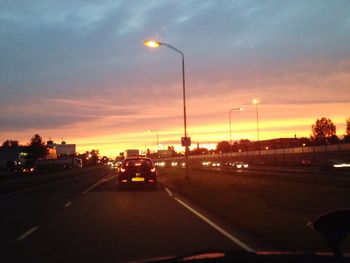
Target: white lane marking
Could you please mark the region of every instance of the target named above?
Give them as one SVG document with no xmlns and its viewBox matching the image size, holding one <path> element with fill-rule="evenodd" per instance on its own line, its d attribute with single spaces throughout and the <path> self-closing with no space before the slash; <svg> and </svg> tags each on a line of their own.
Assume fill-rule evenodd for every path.
<svg viewBox="0 0 350 263">
<path fill-rule="evenodd" d="M 242 248 L 248 252 L 256 253 L 255 252 L 255 250 L 243 242 L 226 231 L 217 225 L 209 219 L 191 207 L 178 198 L 174 197 L 174 199 L 190 211 L 204 221 L 215 229 L 223 235 Z"/>
<path fill-rule="evenodd" d="M 165 188 L 165 189 L 169 196 L 172 197 L 173 195 L 171 191 L 166 187 Z"/>
<path fill-rule="evenodd" d="M 82 192 L 84 194 L 88 193 L 90 191 L 101 184 L 105 183 L 106 182 L 115 178 L 117 177 L 115 176 L 111 176 L 113 177 L 107 176 L 101 179 L 91 186 Z"/>
<path fill-rule="evenodd" d="M 63 206 L 66 208 L 67 208 L 73 203 L 70 201 L 68 202 Z"/>
<path fill-rule="evenodd" d="M 117 177 L 116 175 L 111 175 L 113 176 L 108 176 L 102 179 L 102 181 L 108 181 Z"/>
<path fill-rule="evenodd" d="M 23 240 L 38 229 L 39 227 L 40 226 L 35 226 L 37 227 L 34 227 L 30 229 L 16 239 L 15 241 L 18 242 Z"/>
<path fill-rule="evenodd" d="M 106 181 L 98 181 L 98 182 L 94 184 L 85 190 L 84 189 L 83 194 L 85 194 L 92 190 L 92 189 L 105 182 Z"/>
</svg>

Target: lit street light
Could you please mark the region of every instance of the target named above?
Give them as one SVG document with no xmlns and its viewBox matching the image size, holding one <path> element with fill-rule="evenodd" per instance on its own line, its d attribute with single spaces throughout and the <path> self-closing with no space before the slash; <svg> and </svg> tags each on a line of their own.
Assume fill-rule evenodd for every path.
<svg viewBox="0 0 350 263">
<path fill-rule="evenodd" d="M 258 146 L 259 156 L 260 154 L 260 145 L 259 130 L 259 121 L 258 108 L 258 104 L 261 102 L 257 99 L 253 99 L 253 104 L 255 105 L 256 111 L 256 115 L 257 131 L 257 136 Z"/>
<path fill-rule="evenodd" d="M 158 150 L 159 142 L 159 133 L 156 131 L 152 130 L 148 130 L 148 132 L 152 132 L 156 133 L 156 147 L 157 155 L 158 157 L 158 153 L 159 149 Z"/>
<path fill-rule="evenodd" d="M 185 83 L 185 79 L 184 58 L 184 53 L 178 49 L 169 44 L 153 41 L 146 40 L 145 42 L 144 40 L 144 44 L 149 47 L 154 48 L 161 46 L 165 46 L 173 50 L 181 55 L 182 59 L 182 78 L 183 98 L 183 104 L 184 124 L 184 136 L 182 139 L 182 146 L 185 146 L 185 159 L 186 175 L 186 179 L 190 178 L 189 177 L 189 163 L 188 158 L 190 142 L 190 138 L 188 137 L 187 136 L 187 125 L 186 106 L 186 102 Z"/>
<path fill-rule="evenodd" d="M 150 41 L 144 41 L 144 44 L 149 47 L 159 47 L 160 46 L 160 42 Z"/>
<path fill-rule="evenodd" d="M 239 111 L 237 110 L 241 111 L 244 109 L 242 108 L 232 108 L 231 110 L 230 108 L 229 115 L 229 120 L 230 134 L 230 138 L 231 152 L 232 150 L 232 136 L 231 121 L 231 112 L 234 111 Z"/>
</svg>

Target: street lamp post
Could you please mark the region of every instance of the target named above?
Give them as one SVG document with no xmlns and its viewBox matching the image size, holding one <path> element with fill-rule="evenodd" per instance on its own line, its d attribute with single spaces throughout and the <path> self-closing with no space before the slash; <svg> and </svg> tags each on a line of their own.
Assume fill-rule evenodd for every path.
<svg viewBox="0 0 350 263">
<path fill-rule="evenodd" d="M 253 102 L 254 106 L 255 104 L 256 112 L 256 116 L 257 130 L 257 134 L 258 148 L 258 152 L 260 156 L 260 145 L 259 130 L 259 121 L 258 108 L 258 104 L 261 102 L 257 99 L 254 99 Z"/>
<path fill-rule="evenodd" d="M 182 61 L 182 78 L 183 98 L 183 108 L 184 128 L 185 148 L 185 161 L 186 175 L 186 179 L 189 179 L 189 163 L 188 159 L 189 151 L 189 145 L 190 141 L 187 137 L 187 123 L 186 104 L 186 100 L 185 79 L 185 74 L 184 57 L 184 53 L 178 49 L 169 44 L 153 41 L 144 41 L 144 44 L 149 47 L 155 48 L 161 46 L 159 45 L 165 46 L 173 50 L 181 55 Z"/>
</svg>

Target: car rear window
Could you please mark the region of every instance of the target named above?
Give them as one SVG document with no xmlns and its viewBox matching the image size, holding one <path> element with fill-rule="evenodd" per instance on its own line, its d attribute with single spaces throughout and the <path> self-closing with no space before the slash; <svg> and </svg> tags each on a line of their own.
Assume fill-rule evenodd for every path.
<svg viewBox="0 0 350 263">
<path fill-rule="evenodd" d="M 152 168 L 153 166 L 151 161 L 146 159 L 132 159 L 128 160 L 125 160 L 124 163 L 124 167 L 130 167 L 128 168 L 135 167 L 148 168 Z"/>
</svg>

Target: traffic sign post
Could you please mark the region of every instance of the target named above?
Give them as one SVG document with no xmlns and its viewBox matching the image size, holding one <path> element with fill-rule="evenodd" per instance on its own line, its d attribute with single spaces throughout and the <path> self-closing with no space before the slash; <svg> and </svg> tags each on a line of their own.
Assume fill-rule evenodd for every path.
<svg viewBox="0 0 350 263">
<path fill-rule="evenodd" d="M 189 137 L 181 137 L 181 143 L 183 147 L 187 147 L 191 146 L 191 138 Z"/>
</svg>

